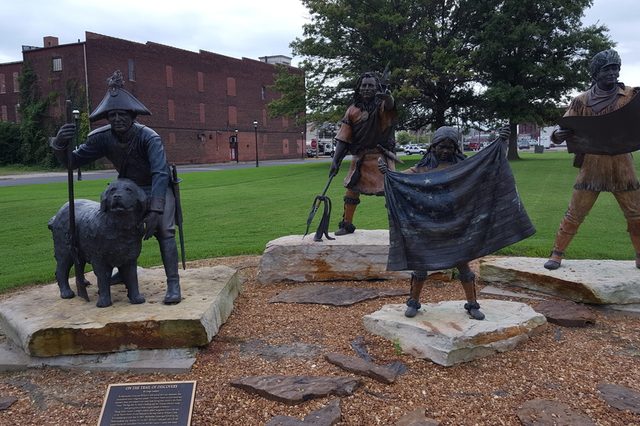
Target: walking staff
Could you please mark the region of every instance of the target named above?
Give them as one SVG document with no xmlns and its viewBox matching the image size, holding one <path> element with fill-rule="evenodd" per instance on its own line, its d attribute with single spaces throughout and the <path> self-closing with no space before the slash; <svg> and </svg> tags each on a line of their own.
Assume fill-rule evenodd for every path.
<svg viewBox="0 0 640 426">
<path fill-rule="evenodd" d="M 68 183 L 69 213 L 69 231 L 71 246 L 71 251 L 74 262 L 74 268 L 76 279 L 77 295 L 89 302 L 89 297 L 84 283 L 78 277 L 83 273 L 82 269 L 79 265 L 78 258 L 78 245 L 76 229 L 75 216 L 74 183 L 74 178 L 73 169 L 71 166 L 71 161 L 68 161 L 67 169 Z M 77 129 L 78 125 L 79 110 L 72 109 L 72 102 L 66 99 L 66 122 L 71 123 L 73 119 Z M 71 159 L 73 155 L 74 144 L 69 144 L 67 148 L 67 158 Z M 73 138 L 75 141 L 77 134 L 77 130 Z"/>
</svg>

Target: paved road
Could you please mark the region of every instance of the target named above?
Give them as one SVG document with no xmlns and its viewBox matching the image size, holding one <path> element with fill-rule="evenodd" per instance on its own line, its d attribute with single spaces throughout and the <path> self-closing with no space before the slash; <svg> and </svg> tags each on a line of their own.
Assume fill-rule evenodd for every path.
<svg viewBox="0 0 640 426">
<path fill-rule="evenodd" d="M 42 173 L 30 173 L 15 175 L 0 176 L 0 187 L 50 183 L 67 181 L 67 172 L 44 172 Z M 223 170 L 238 168 L 250 168 L 255 167 L 255 162 L 246 162 L 236 163 L 227 163 L 178 166 L 178 173 L 181 174 L 195 172 Z M 267 167 L 277 165 L 298 164 L 302 164 L 314 162 L 328 162 L 332 159 L 329 157 L 321 157 L 317 158 L 297 159 L 281 160 L 269 160 L 259 161 L 259 167 Z M 82 180 L 113 179 L 117 176 L 116 170 L 101 170 L 99 171 L 82 171 Z"/>
</svg>

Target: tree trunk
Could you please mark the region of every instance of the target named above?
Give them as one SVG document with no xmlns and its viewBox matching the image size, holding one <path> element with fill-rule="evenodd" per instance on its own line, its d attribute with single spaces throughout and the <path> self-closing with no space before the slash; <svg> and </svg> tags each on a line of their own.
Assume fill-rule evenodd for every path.
<svg viewBox="0 0 640 426">
<path fill-rule="evenodd" d="M 520 158 L 518 154 L 517 137 L 518 137 L 517 132 L 517 123 L 510 121 L 509 124 L 510 130 L 511 132 L 509 140 L 507 158 L 510 161 L 515 160 L 519 160 Z"/>
</svg>

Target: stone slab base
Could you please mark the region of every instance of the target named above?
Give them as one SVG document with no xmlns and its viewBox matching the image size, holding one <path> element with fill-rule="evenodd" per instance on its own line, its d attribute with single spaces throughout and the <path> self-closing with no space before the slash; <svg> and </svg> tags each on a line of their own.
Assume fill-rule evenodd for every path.
<svg viewBox="0 0 640 426">
<path fill-rule="evenodd" d="M 386 271 L 389 247 L 389 236 L 387 230 L 363 230 L 357 229 L 354 233 L 338 237 L 334 240 L 329 240 L 325 238 L 319 242 L 313 241 L 313 233 L 306 236 L 298 235 L 292 235 L 279 238 L 268 242 L 260 263 L 257 278 L 259 283 L 271 283 L 281 281 L 295 281 L 299 282 L 316 281 L 393 279 L 410 277 L 409 272 L 396 272 Z"/>
<path fill-rule="evenodd" d="M 176 305 L 164 305 L 162 301 L 166 289 L 164 269 L 143 269 L 139 271 L 140 290 L 147 300 L 145 304 L 133 305 L 128 302 L 125 286 L 112 286 L 112 306 L 105 308 L 96 308 L 97 291 L 93 274 L 86 275 L 93 284 L 88 290 L 91 303 L 77 297 L 65 300 L 60 298 L 57 284 L 34 287 L 11 296 L 0 303 L 0 327 L 8 338 L 28 355 L 38 357 L 130 351 L 130 350 L 190 348 L 208 344 L 231 313 L 234 300 L 240 291 L 241 283 L 236 270 L 225 266 L 180 270 L 183 301 Z"/>
<path fill-rule="evenodd" d="M 363 318 L 364 326 L 368 331 L 400 345 L 402 351 L 420 358 L 428 359 L 440 365 L 449 366 L 513 349 L 519 344 L 527 340 L 538 328 L 546 323 L 545 317 L 532 309 L 528 304 L 487 299 L 479 301 L 482 311 L 486 316 L 484 321 L 471 320 L 463 307 L 465 301 L 448 301 L 435 304 L 423 304 L 417 315 L 413 318 L 404 317 L 405 305 L 386 305 L 381 309 Z"/>
<path fill-rule="evenodd" d="M 509 284 L 553 295 L 577 302 L 596 304 L 610 304 L 615 305 L 636 304 L 640 303 L 640 271 L 635 266 L 635 261 L 597 260 L 578 260 L 564 259 L 559 269 L 552 271 L 545 269 L 543 265 L 547 259 L 520 257 L 484 257 L 480 264 L 480 279 L 489 284 Z"/>
<path fill-rule="evenodd" d="M 31 357 L 9 342 L 0 343 L 0 371 L 19 371 L 34 368 L 53 367 L 68 370 L 95 371 L 116 371 L 120 372 L 180 374 L 189 372 L 195 362 L 198 349 L 193 348 L 138 350 L 103 354 L 81 355 L 71 355 L 51 357 Z"/>
</svg>

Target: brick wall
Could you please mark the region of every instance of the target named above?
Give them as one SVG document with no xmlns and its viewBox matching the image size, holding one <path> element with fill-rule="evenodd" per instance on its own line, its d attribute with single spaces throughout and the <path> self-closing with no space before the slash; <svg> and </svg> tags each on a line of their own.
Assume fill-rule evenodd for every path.
<svg viewBox="0 0 640 426">
<path fill-rule="evenodd" d="M 121 70 L 125 80 L 125 88 L 135 96 L 152 112 L 151 116 L 138 116 L 138 121 L 153 128 L 162 137 L 169 161 L 181 164 L 190 163 L 210 163 L 232 161 L 228 138 L 238 132 L 240 161 L 255 161 L 255 136 L 253 122 L 258 120 L 258 152 L 260 160 L 303 157 L 301 134 L 303 128 L 285 120 L 267 118 L 267 104 L 279 95 L 267 89 L 273 82 L 275 67 L 257 60 L 233 58 L 205 51 L 193 52 L 151 42 L 138 43 L 94 33 L 86 32 L 86 42 L 32 49 L 23 53 L 24 60 L 30 62 L 38 75 L 43 96 L 54 91 L 58 95 L 49 113 L 56 123 L 62 123 L 64 112 L 64 102 L 69 96 L 69 84 L 82 89 L 86 94 L 81 110 L 93 111 L 107 91 L 106 80 L 116 70 Z M 11 65 L 20 69 L 21 63 L 0 65 L 0 73 L 7 73 Z M 10 101 L 9 94 L 0 94 L 0 105 Z M 60 59 L 55 66 L 62 65 L 60 70 L 55 69 L 53 59 Z M 12 108 L 8 108 L 8 119 L 12 118 Z M 103 121 L 93 124 L 94 128 L 103 125 Z M 291 72 L 302 72 L 293 67 Z M 6 82 L 11 83 L 11 79 L 5 76 Z"/>
<path fill-rule="evenodd" d="M 83 43 L 65 44 L 40 49 L 36 49 L 23 52 L 24 62 L 29 63 L 38 77 L 38 83 L 42 98 L 52 93 L 57 95 L 51 104 L 49 111 L 49 116 L 55 125 L 65 122 L 65 99 L 75 98 L 73 106 L 78 108 L 82 111 L 86 110 L 85 69 L 84 64 Z M 54 59 L 56 63 L 54 69 Z"/>
<path fill-rule="evenodd" d="M 192 52 L 155 43 L 137 43 L 92 33 L 86 33 L 90 101 L 92 108 L 99 103 L 106 91 L 105 79 L 116 69 L 120 69 L 125 77 L 125 88 L 142 101 L 153 114 L 148 117 L 139 117 L 139 121 L 151 127 L 158 132 L 163 139 L 169 160 L 178 163 L 202 163 L 231 161 L 229 138 L 237 128 L 240 142 L 239 149 L 239 161 L 251 161 L 255 159 L 255 147 L 253 121 L 259 120 L 259 133 L 265 135 L 259 144 L 260 159 L 295 158 L 303 156 L 295 144 L 291 145 L 287 154 L 283 148 L 283 140 L 299 140 L 302 129 L 292 125 L 284 126 L 282 119 L 270 119 L 266 117 L 266 105 L 278 95 L 265 88 L 273 83 L 275 68 L 271 65 L 245 58 L 237 59 L 204 51 Z M 128 81 L 129 69 L 132 63 L 135 68 L 135 81 Z"/>
<path fill-rule="evenodd" d="M 20 74 L 22 66 L 22 62 L 12 62 L 14 63 L 0 64 L 0 108 L 2 111 L 6 111 L 6 120 L 4 114 L 0 114 L 0 121 L 19 122 L 19 117 L 16 113 L 16 110 L 20 102 L 19 89 L 19 85 L 14 77 Z"/>
</svg>

